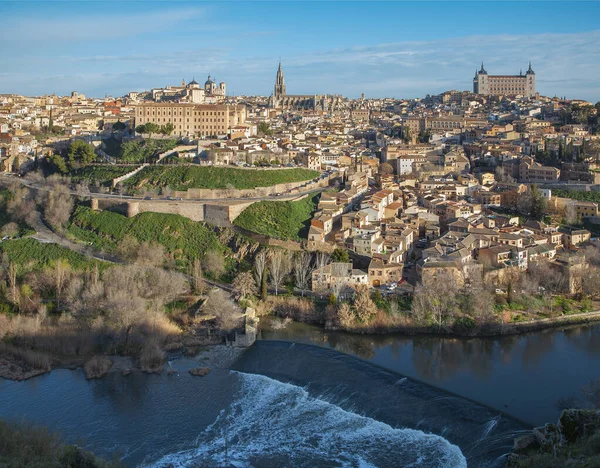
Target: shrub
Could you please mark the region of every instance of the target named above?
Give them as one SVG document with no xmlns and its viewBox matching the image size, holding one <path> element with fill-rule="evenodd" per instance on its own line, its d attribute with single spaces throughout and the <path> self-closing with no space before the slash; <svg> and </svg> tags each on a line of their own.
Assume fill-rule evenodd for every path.
<svg viewBox="0 0 600 468">
<path fill-rule="evenodd" d="M 148 373 L 161 373 L 163 364 L 164 364 L 166 357 L 164 352 L 156 342 L 150 341 L 144 345 L 141 352 L 139 361 L 141 370 Z"/>
<path fill-rule="evenodd" d="M 112 361 L 108 357 L 104 356 L 94 356 L 84 364 L 84 371 L 87 379 L 95 379 L 103 377 L 106 375 L 112 366 Z"/>
</svg>

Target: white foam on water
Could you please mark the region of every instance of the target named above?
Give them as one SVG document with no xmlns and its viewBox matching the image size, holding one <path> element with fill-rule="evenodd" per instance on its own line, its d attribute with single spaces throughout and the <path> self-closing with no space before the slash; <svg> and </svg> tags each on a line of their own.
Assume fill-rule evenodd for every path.
<svg viewBox="0 0 600 468">
<path fill-rule="evenodd" d="M 342 467 L 357 466 L 368 468 L 382 466 L 467 467 L 466 460 L 459 448 L 439 436 L 412 429 L 396 429 L 384 423 L 345 410 L 331 403 L 310 396 L 305 389 L 259 375 L 236 373 L 240 380 L 241 386 L 239 397 L 226 411 L 222 411 L 216 421 L 199 435 L 192 448 L 169 454 L 147 465 L 155 467 L 228 466 L 244 467 L 265 465 L 272 466 L 338 466 Z"/>
</svg>

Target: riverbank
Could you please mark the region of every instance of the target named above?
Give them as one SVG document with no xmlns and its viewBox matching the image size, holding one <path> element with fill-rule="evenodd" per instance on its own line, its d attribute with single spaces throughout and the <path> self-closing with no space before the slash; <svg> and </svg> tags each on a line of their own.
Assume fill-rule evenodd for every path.
<svg viewBox="0 0 600 468">
<path fill-rule="evenodd" d="M 559 327 L 573 325 L 583 325 L 600 323 L 600 311 L 575 314 L 505 324 L 496 322 L 470 326 L 463 324 L 442 328 L 435 326 L 429 326 L 425 327 L 412 325 L 404 325 L 381 327 L 372 326 L 358 327 L 336 327 L 320 324 L 325 330 L 367 335 L 372 334 L 382 335 L 387 334 L 425 335 L 470 338 L 488 338 L 524 334 Z"/>
<path fill-rule="evenodd" d="M 110 372 L 119 372 L 124 375 L 128 375 L 135 370 L 148 373 L 161 373 L 169 353 L 179 353 L 188 356 L 195 356 L 203 349 L 221 346 L 224 339 L 218 335 L 213 336 L 202 339 L 193 336 L 182 337 L 176 342 L 172 342 L 161 348 L 155 347 L 144 355 L 144 347 L 137 353 L 123 354 L 91 354 L 79 356 L 69 356 L 47 353 L 10 345 L 0 342 L 0 378 L 17 381 L 27 380 L 57 369 L 73 369 L 83 368 L 87 379 L 103 378 Z"/>
<path fill-rule="evenodd" d="M 578 468 L 590 468 L 600 466 L 600 409 L 569 409 L 562 412 L 557 424 L 547 424 L 542 427 L 537 427 L 529 434 L 518 437 L 515 441 L 514 451 L 509 456 L 507 462 L 507 468 L 548 467 L 556 466 Z"/>
</svg>

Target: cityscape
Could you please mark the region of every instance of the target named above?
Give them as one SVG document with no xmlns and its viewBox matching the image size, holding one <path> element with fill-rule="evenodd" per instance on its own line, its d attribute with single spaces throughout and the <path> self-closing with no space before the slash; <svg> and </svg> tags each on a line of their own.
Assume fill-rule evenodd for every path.
<svg viewBox="0 0 600 468">
<path fill-rule="evenodd" d="M 371 45 L 360 25 L 376 14 L 363 2 L 272 5 L 253 2 L 154 4 L 127 28 L 117 16 L 105 32 L 129 41 L 129 50 L 99 45 L 90 17 L 106 18 L 107 3 L 64 2 L 73 10 L 60 18 L 49 2 L 0 5 L 15 25 L 30 11 L 32 25 L 51 25 L 46 46 L 35 31 L 7 53 L 5 72 L 0 75 L 0 396 L 0 466 L 423 466 L 600 467 L 600 94 L 593 67 L 600 51 L 592 21 L 596 4 L 573 3 L 581 23 L 569 16 L 554 30 L 547 25 L 570 7 L 563 3 L 523 3 L 540 18 L 526 35 L 503 22 L 502 3 L 424 2 L 441 9 L 430 19 L 439 30 L 390 42 L 386 31 L 374 31 Z M 445 38 L 444 18 L 474 15 L 471 4 L 490 25 L 473 24 L 471 34 Z M 24 76 L 42 72 L 48 46 L 64 66 L 64 80 L 52 76 L 35 83 Z M 186 55 L 185 40 L 198 27 L 205 32 L 205 64 Z M 161 72 L 127 69 L 131 57 L 152 69 L 141 42 L 153 40 Z M 486 44 L 504 34 L 505 45 L 518 38 L 513 57 Z M 259 13 L 269 19 L 271 31 L 245 30 Z M 420 11 L 416 3 L 389 2 L 390 13 Z M 341 46 L 333 37 L 344 32 L 343 20 L 358 32 Z M 96 65 L 120 62 L 101 84 Z M 294 43 L 295 25 L 307 17 L 315 20 Z M 322 22 L 337 4 L 340 19 L 326 31 Z M 557 61 L 549 60 L 543 38 L 554 37 Z M 126 2 L 122 10 L 135 18 L 142 3 Z M 464 45 L 464 58 L 450 47 L 479 40 L 480 50 Z M 232 44 L 219 36 L 228 13 Z M 265 55 L 252 55 L 245 49 L 270 43 Z M 81 80 L 71 77 L 70 62 L 81 64 Z M 39 61 L 40 71 L 30 72 L 21 60 Z M 431 58 L 418 41 L 440 51 Z M 423 19 L 405 26 L 409 35 Z M 88 59 L 75 43 L 89 46 Z M 433 81 L 430 63 L 440 64 Z M 172 23 L 157 33 L 162 18 Z M 399 82 L 396 60 L 405 74 Z"/>
</svg>

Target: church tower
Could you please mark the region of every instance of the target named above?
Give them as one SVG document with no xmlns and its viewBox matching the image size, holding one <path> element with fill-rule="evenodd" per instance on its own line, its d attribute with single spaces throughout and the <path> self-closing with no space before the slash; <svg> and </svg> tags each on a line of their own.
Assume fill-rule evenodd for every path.
<svg viewBox="0 0 600 468">
<path fill-rule="evenodd" d="M 279 65 L 276 77 L 276 81 L 274 89 L 274 96 L 276 99 L 282 96 L 286 96 L 286 89 L 283 71 L 282 69 L 281 62 L 279 62 Z"/>
</svg>

